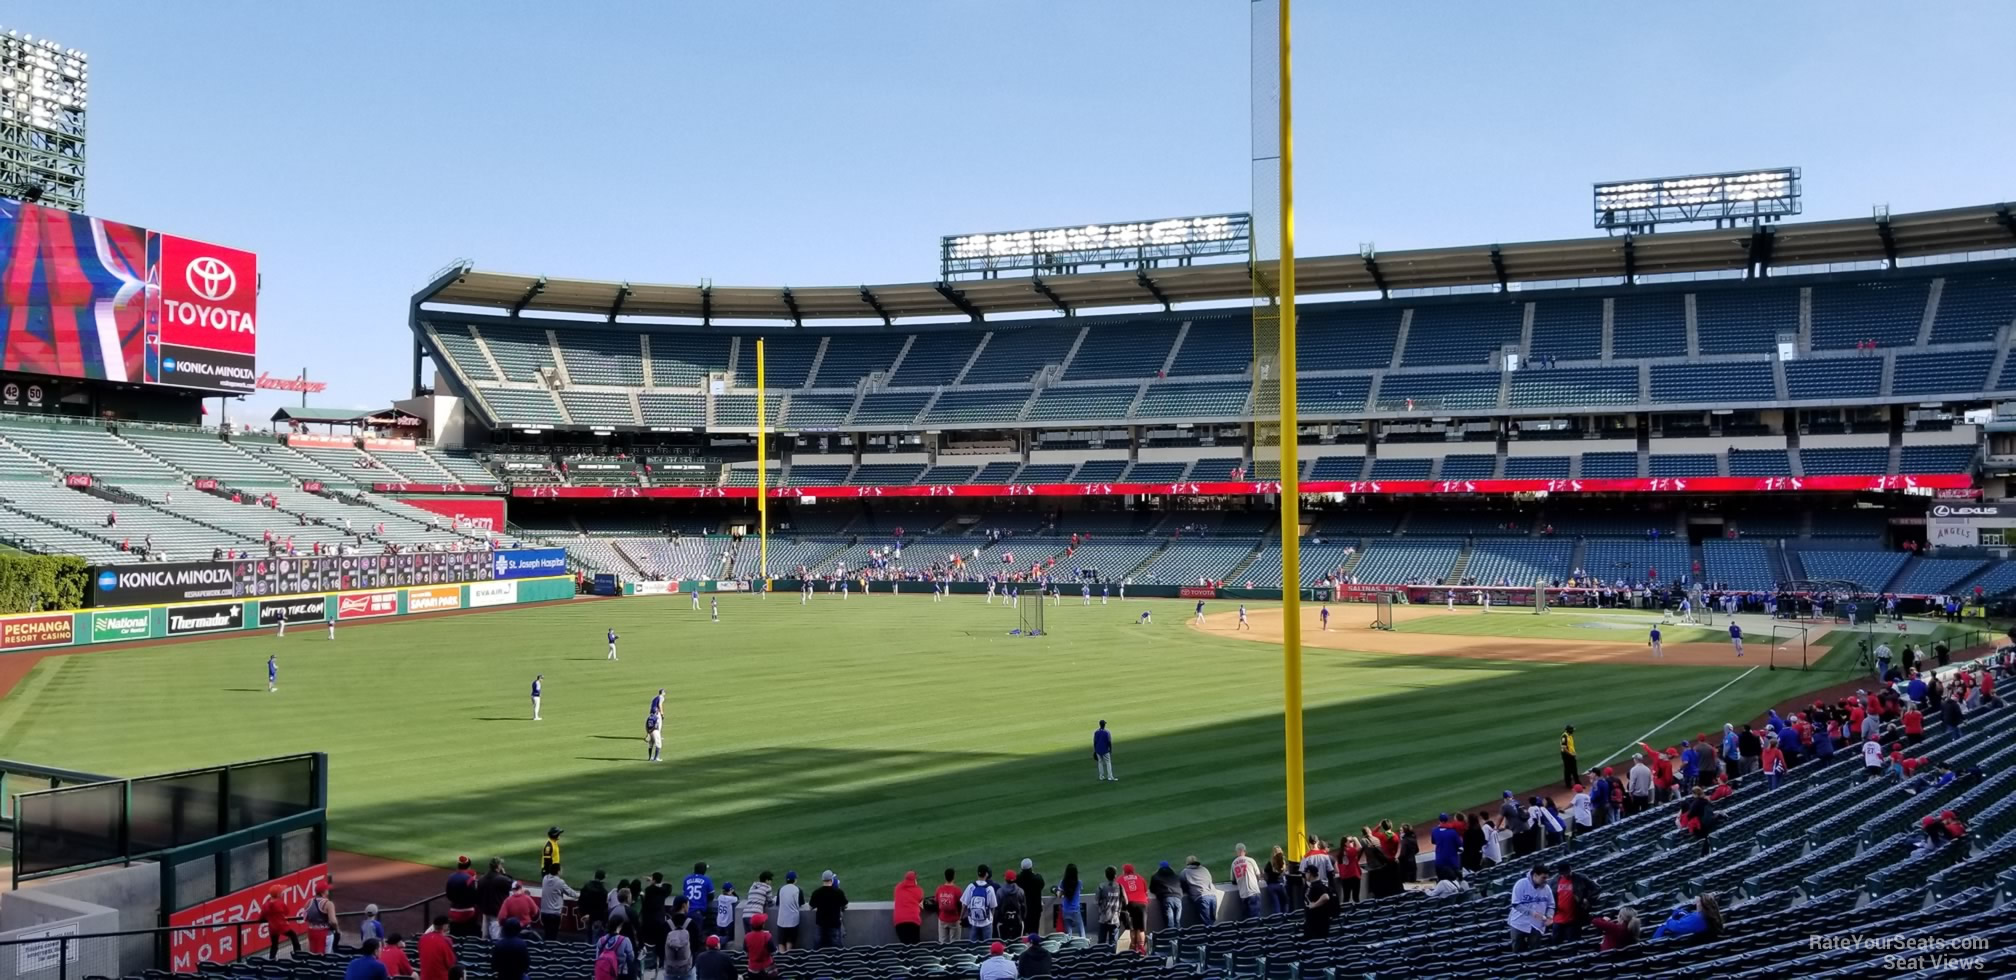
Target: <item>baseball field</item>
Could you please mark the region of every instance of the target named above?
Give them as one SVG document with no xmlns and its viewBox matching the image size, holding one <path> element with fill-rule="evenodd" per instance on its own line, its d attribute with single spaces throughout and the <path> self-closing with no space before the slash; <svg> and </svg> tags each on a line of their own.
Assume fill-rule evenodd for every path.
<svg viewBox="0 0 2016 980">
<path fill-rule="evenodd" d="M 1048 610 L 1048 637 L 1010 637 L 1015 613 L 977 597 L 855 596 L 846 602 L 823 593 L 807 606 L 795 596 L 722 595 L 719 624 L 680 597 L 577 602 L 341 628 L 331 641 L 320 628 L 42 657 L 0 704 L 0 757 L 132 776 L 312 749 L 330 754 L 333 847 L 438 866 L 460 854 L 505 856 L 529 874 L 546 826 L 565 826 L 570 879 L 599 866 L 623 876 L 710 860 L 718 876 L 742 882 L 759 869 L 836 870 L 878 890 L 902 871 L 1034 857 L 1044 865 L 1177 861 L 1195 852 L 1218 864 L 1240 840 L 1259 850 L 1283 841 L 1279 606 L 1252 606 L 1252 630 L 1236 630 L 1234 604 L 1213 601 L 1200 627 L 1187 600 L 1082 606 L 1075 595 Z M 1312 618 L 1306 659 L 1308 812 L 1311 830 L 1330 837 L 1383 817 L 1412 821 L 1550 782 L 1559 772 L 1555 741 L 1564 723 L 1577 725 L 1584 763 L 1595 763 L 1642 736 L 1672 738 L 1751 717 L 1788 696 L 1848 679 L 1841 670 L 1760 670 L 1768 630 L 1739 662 L 1721 630 L 1669 629 L 1664 663 L 1650 662 L 1638 614 L 1401 609 L 1393 631 L 1368 630 L 1371 606 L 1336 605 L 1329 633 Z M 664 763 L 646 763 L 640 726 L 658 688 L 670 692 Z M 1095 782 L 1089 734 L 1101 718 L 1114 729 L 1119 783 Z M 544 673 L 543 721 L 531 720 L 529 685 Z M 621 634 L 619 662 L 605 659 L 604 630 Z M 279 691 L 267 692 L 267 655 L 278 654 Z"/>
</svg>

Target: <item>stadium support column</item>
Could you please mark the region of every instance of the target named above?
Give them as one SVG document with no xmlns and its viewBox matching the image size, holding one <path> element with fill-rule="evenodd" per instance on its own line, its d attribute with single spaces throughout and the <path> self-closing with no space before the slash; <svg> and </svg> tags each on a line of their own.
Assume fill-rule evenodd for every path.
<svg viewBox="0 0 2016 980">
<path fill-rule="evenodd" d="M 1289 854 L 1299 861 L 1306 841 L 1304 788 L 1305 781 L 1299 555 L 1299 492 L 1296 383 L 1290 0 L 1251 0 L 1251 98 L 1253 207 L 1254 351 L 1252 403 L 1255 463 L 1271 447 L 1278 451 L 1280 484 L 1278 491 L 1283 557 L 1283 636 L 1285 807 Z M 1271 258 L 1278 269 L 1271 290 L 1266 280 L 1264 265 Z M 1270 219 L 1277 224 L 1271 237 L 1264 226 Z"/>
<path fill-rule="evenodd" d="M 756 418 L 757 478 L 759 525 L 759 559 L 757 588 L 764 588 L 768 578 L 767 557 L 767 415 L 766 411 L 767 385 L 764 341 L 759 337 L 756 341 L 756 371 L 757 389 Z"/>
</svg>

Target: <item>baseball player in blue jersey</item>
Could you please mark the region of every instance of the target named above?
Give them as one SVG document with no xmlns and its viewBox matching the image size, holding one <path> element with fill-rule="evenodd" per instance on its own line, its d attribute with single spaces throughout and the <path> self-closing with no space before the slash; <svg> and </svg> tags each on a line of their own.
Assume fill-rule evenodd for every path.
<svg viewBox="0 0 2016 980">
<path fill-rule="evenodd" d="M 276 658 L 272 655 L 268 655 L 267 668 L 269 693 L 277 692 L 277 675 L 278 671 Z"/>
<path fill-rule="evenodd" d="M 541 720 L 540 712 L 541 700 L 543 689 L 543 674 L 537 674 L 531 685 L 530 695 L 534 722 Z"/>
<path fill-rule="evenodd" d="M 607 632 L 607 638 L 608 650 L 606 660 L 615 661 L 619 659 L 617 651 L 618 634 L 611 627 Z"/>
</svg>

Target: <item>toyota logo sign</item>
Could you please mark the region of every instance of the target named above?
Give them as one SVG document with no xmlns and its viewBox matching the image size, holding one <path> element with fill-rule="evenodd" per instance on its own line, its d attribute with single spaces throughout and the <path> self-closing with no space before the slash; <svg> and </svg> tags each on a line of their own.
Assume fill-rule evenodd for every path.
<svg viewBox="0 0 2016 980">
<path fill-rule="evenodd" d="M 185 271 L 185 280 L 190 289 L 199 297 L 212 302 L 220 302 L 230 297 L 236 289 L 235 274 L 230 265 L 216 257 L 202 256 L 189 261 Z"/>
</svg>

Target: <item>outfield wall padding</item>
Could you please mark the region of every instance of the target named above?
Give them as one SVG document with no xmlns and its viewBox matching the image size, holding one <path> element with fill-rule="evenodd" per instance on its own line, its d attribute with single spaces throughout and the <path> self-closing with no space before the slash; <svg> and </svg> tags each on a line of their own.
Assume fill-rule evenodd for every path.
<svg viewBox="0 0 2016 980">
<path fill-rule="evenodd" d="M 314 628 L 333 621 L 342 624 L 433 613 L 572 599 L 577 591 L 571 575 L 441 585 L 411 586 L 306 594 L 0 616 L 0 654 L 17 651 L 58 649 L 259 630 L 275 630 L 283 617 L 290 627 Z"/>
</svg>

